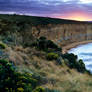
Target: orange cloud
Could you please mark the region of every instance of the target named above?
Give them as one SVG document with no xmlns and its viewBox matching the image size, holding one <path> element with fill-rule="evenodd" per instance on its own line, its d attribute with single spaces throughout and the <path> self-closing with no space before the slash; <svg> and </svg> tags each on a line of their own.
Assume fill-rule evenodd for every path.
<svg viewBox="0 0 92 92">
<path fill-rule="evenodd" d="M 70 13 L 64 16 L 60 16 L 59 18 L 69 19 L 72 20 L 85 21 L 92 21 L 92 19 L 88 14 L 79 12 L 73 13 L 75 12 L 71 13 Z"/>
</svg>

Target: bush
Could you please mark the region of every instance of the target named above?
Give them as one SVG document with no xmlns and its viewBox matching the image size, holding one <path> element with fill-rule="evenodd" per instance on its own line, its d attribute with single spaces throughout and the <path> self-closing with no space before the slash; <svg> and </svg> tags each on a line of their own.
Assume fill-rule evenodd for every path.
<svg viewBox="0 0 92 92">
<path fill-rule="evenodd" d="M 69 54 L 67 53 L 63 55 L 63 57 L 65 60 L 65 64 L 67 64 L 70 68 L 74 68 L 78 70 L 78 71 L 83 73 L 86 72 L 85 64 L 84 64 L 82 60 L 77 61 L 79 60 L 77 60 L 77 55 L 71 54 L 73 53 Z"/>
<path fill-rule="evenodd" d="M 86 68 L 85 67 L 85 63 L 84 65 L 83 60 L 80 59 L 78 62 L 78 66 L 77 67 L 79 72 L 85 72 Z"/>
<path fill-rule="evenodd" d="M 50 48 L 54 49 L 56 51 L 62 51 L 62 50 L 59 46 L 58 48 L 58 44 L 57 46 L 53 41 L 49 40 L 47 42 L 47 47 Z"/>
<path fill-rule="evenodd" d="M 63 58 L 68 60 L 67 64 L 69 65 L 70 68 L 76 68 L 76 62 L 77 64 L 76 60 L 77 62 L 77 56 L 71 53 L 71 54 L 66 53 L 66 54 L 63 55 Z M 68 62 L 69 62 L 70 63 L 68 63 Z"/>
<path fill-rule="evenodd" d="M 0 42 L 0 47 L 1 49 L 5 49 L 6 47 L 6 45 L 4 43 Z"/>
<path fill-rule="evenodd" d="M 42 36 L 38 39 L 42 40 L 46 40 L 46 37 Z"/>
<path fill-rule="evenodd" d="M 92 75 L 92 74 L 90 70 L 86 70 L 86 73 L 90 75 Z"/>
<path fill-rule="evenodd" d="M 48 53 L 47 55 L 47 59 L 50 60 L 55 60 L 59 58 L 59 55 L 56 53 L 50 52 L 52 53 Z"/>
<path fill-rule="evenodd" d="M 15 66 L 14 66 L 6 60 L 0 60 L 0 92 L 32 92 L 38 85 L 39 87 L 39 83 L 37 79 L 37 78 L 32 77 L 32 75 L 17 73 L 19 72 L 15 71 Z M 40 92 L 42 91 L 37 91 Z"/>
<path fill-rule="evenodd" d="M 41 87 L 37 87 L 33 92 L 45 92 L 45 89 Z"/>
<path fill-rule="evenodd" d="M 39 49 L 40 50 L 42 50 L 46 52 L 51 52 L 54 51 L 52 52 L 56 51 L 60 51 L 61 53 L 62 50 L 59 46 L 58 48 L 58 44 L 57 46 L 53 41 L 49 40 L 46 39 L 46 37 L 42 37 L 44 36 L 40 37 L 39 39 L 36 39 L 38 40 L 31 45 L 32 46 L 33 46 Z"/>
<path fill-rule="evenodd" d="M 44 37 L 40 37 L 37 42 L 37 48 L 41 50 L 46 51 L 47 47 L 47 41 Z"/>
<path fill-rule="evenodd" d="M 24 89 L 22 88 L 17 88 L 17 92 L 24 92 Z"/>
</svg>

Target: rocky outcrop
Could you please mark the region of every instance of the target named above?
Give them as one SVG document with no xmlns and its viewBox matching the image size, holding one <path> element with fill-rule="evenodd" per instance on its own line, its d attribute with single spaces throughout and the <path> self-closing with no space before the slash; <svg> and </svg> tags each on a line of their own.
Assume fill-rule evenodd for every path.
<svg viewBox="0 0 92 92">
<path fill-rule="evenodd" d="M 41 27 L 43 26 L 32 27 L 31 31 L 32 29 L 32 34 L 36 37 L 44 36 L 51 40 L 52 40 L 58 44 L 62 46 L 64 46 L 71 43 L 83 41 L 87 40 L 91 40 L 92 38 L 92 24 L 86 23 L 81 23 L 77 24 L 58 24 L 56 25 L 52 24 L 54 25 L 50 24 L 46 26 Z"/>
<path fill-rule="evenodd" d="M 71 43 L 84 41 L 87 40 L 91 40 L 92 38 L 92 23 L 86 22 L 75 21 L 69 20 L 60 19 L 50 18 L 47 17 L 47 18 L 31 16 L 29 17 L 30 16 L 26 16 L 10 15 L 11 16 L 7 15 L 0 15 L 0 40 L 2 40 L 6 43 L 8 44 L 21 45 L 21 44 L 23 45 L 30 46 L 30 45 L 34 40 L 35 42 L 35 38 L 42 36 L 44 36 L 48 38 L 50 40 L 52 40 L 58 44 L 62 46 L 64 46 Z"/>
</svg>

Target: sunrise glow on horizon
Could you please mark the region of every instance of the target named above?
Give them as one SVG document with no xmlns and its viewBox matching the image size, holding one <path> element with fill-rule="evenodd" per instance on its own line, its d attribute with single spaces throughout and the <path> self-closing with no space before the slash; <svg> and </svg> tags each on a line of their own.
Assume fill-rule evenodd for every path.
<svg viewBox="0 0 92 92">
<path fill-rule="evenodd" d="M 92 21 L 92 0 L 0 0 L 0 13 L 9 14 L 14 14 L 12 13 L 17 14 L 27 15 L 36 16 L 48 17 L 55 18 L 67 19 L 71 20 L 86 21 Z"/>
<path fill-rule="evenodd" d="M 62 19 L 77 20 L 78 21 L 92 21 L 92 18 L 86 14 L 79 13 L 75 12 L 75 13 L 68 14 L 65 16 L 58 16 L 60 17 L 56 16 L 56 17 Z"/>
<path fill-rule="evenodd" d="M 62 17 L 59 19 L 65 19 L 70 20 L 83 21 L 91 21 L 91 20 L 84 17 L 76 16 L 72 16 L 74 17 L 68 17 L 62 18 Z"/>
</svg>

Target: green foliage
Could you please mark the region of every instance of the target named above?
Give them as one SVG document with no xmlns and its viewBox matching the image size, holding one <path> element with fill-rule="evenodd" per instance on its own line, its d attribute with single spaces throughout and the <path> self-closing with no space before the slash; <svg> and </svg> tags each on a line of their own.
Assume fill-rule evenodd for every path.
<svg viewBox="0 0 92 92">
<path fill-rule="evenodd" d="M 92 72 L 91 74 L 90 70 L 85 70 L 87 74 L 92 75 Z"/>
<path fill-rule="evenodd" d="M 0 49 L 5 49 L 6 47 L 6 45 L 4 43 L 0 42 Z"/>
<path fill-rule="evenodd" d="M 22 74 L 15 71 L 15 66 L 14 66 L 11 64 L 6 60 L 0 60 L 0 92 L 32 92 L 32 90 L 34 90 L 38 85 L 39 84 L 37 79 L 33 77 L 31 76 L 33 75 L 26 74 Z"/>
<path fill-rule="evenodd" d="M 46 52 L 49 52 L 60 51 L 61 53 L 62 49 L 56 45 L 53 41 L 49 40 L 46 39 L 46 37 L 42 37 L 44 36 L 40 37 L 39 39 L 36 39 L 38 40 L 31 45 L 34 46 L 40 50 L 42 50 Z"/>
<path fill-rule="evenodd" d="M 50 52 L 52 53 L 48 53 L 47 55 L 47 59 L 50 60 L 55 60 L 59 58 L 59 55 L 56 53 Z"/>
<path fill-rule="evenodd" d="M 6 14 L 8 15 L 2 14 L 0 14 L 0 19 L 6 20 L 10 22 L 19 23 L 23 23 L 21 24 L 26 23 L 27 23 L 31 25 L 31 26 L 35 26 L 39 25 L 44 26 L 50 24 L 73 24 L 86 23 L 84 22 L 77 22 L 72 20 L 58 19 L 53 18 L 55 19 L 47 17 L 41 17 L 31 16 L 27 16 L 23 15 L 25 16 L 21 15 L 23 16 L 19 15 L 15 15 L 17 14 L 12 15 Z"/>
<path fill-rule="evenodd" d="M 83 62 L 84 61 L 80 59 L 78 62 L 78 67 L 77 65 L 78 69 L 79 72 L 84 72 L 86 70 L 85 65 Z"/>
<path fill-rule="evenodd" d="M 37 87 L 33 92 L 45 92 L 45 89 L 41 87 Z"/>
<path fill-rule="evenodd" d="M 17 92 L 24 92 L 24 89 L 22 88 L 17 88 Z"/>
<path fill-rule="evenodd" d="M 75 68 L 76 66 L 77 61 L 76 63 L 77 59 L 77 56 L 73 54 L 69 54 L 67 53 L 63 55 L 63 58 L 68 59 L 69 63 L 67 61 L 67 65 L 68 64 L 70 68 Z"/>
<path fill-rule="evenodd" d="M 38 39 L 42 40 L 46 40 L 46 37 L 42 36 Z"/>
<path fill-rule="evenodd" d="M 80 72 L 85 72 L 86 70 L 85 65 L 82 60 L 77 61 L 79 60 L 77 60 L 77 55 L 71 54 L 73 53 L 69 54 L 67 53 L 63 55 L 63 58 L 68 60 L 65 60 L 65 62 L 70 68 L 74 68 L 78 70 Z"/>
<path fill-rule="evenodd" d="M 45 91 L 48 92 L 61 92 L 61 91 L 54 89 L 53 90 L 46 88 Z"/>
</svg>

